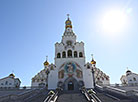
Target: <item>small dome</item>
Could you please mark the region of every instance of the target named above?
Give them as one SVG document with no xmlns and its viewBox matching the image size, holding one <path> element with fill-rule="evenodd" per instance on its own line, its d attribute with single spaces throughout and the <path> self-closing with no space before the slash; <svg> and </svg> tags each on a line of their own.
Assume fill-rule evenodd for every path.
<svg viewBox="0 0 138 102">
<path fill-rule="evenodd" d="M 48 66 L 49 64 L 50 63 L 46 60 L 44 63 L 44 66 Z"/>
<path fill-rule="evenodd" d="M 92 55 L 92 59 L 91 64 L 96 64 L 96 62 L 93 57 L 93 53 Z"/>
<path fill-rule="evenodd" d="M 94 59 L 92 59 L 91 64 L 96 64 L 96 60 L 95 62 Z"/>
<path fill-rule="evenodd" d="M 131 73 L 131 71 L 129 70 L 127 70 L 126 73 Z"/>
<path fill-rule="evenodd" d="M 12 73 L 8 76 L 10 77 L 14 77 L 16 76 Z"/>
</svg>

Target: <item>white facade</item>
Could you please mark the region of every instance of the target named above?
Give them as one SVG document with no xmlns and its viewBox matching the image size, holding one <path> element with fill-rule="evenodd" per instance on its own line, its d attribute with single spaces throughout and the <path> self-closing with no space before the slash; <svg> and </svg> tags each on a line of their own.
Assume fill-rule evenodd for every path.
<svg viewBox="0 0 138 102">
<path fill-rule="evenodd" d="M 68 18 L 65 23 L 65 31 L 62 37 L 62 38 L 61 42 L 55 44 L 55 64 L 56 68 L 53 72 L 49 74 L 48 84 L 48 88 L 51 89 L 55 89 L 58 85 L 58 87 L 62 87 L 65 90 L 75 90 L 79 88 L 80 87 L 85 85 L 86 88 L 93 88 L 93 79 L 91 71 L 84 66 L 85 64 L 85 58 L 84 43 L 82 42 L 77 42 L 76 40 L 76 36 L 72 29 L 72 23 L 69 18 Z"/>
<path fill-rule="evenodd" d="M 20 87 L 21 81 L 20 82 L 19 78 L 15 78 L 14 74 L 10 74 L 9 76 L 4 78 L 0 79 L 0 88 L 16 88 Z"/>
<path fill-rule="evenodd" d="M 94 68 L 94 76 L 96 84 L 103 85 L 109 85 L 110 83 L 110 79 L 108 75 L 107 75 L 98 68 Z"/>
<path fill-rule="evenodd" d="M 138 85 L 138 74 L 134 73 L 129 70 L 127 72 L 126 70 L 126 75 L 122 75 L 120 79 L 122 83 L 122 85 L 124 85 L 133 86 Z"/>
<path fill-rule="evenodd" d="M 61 42 L 57 42 L 55 45 L 55 63 L 51 65 L 46 61 L 44 64 L 45 68 L 39 73 L 34 77 L 32 79 L 32 86 L 38 86 L 43 82 L 39 79 L 41 79 L 45 80 L 44 84 L 42 84 L 48 86 L 48 89 L 56 89 L 57 87 L 61 87 L 65 90 L 77 90 L 81 87 L 84 86 L 87 88 L 94 88 L 94 74 L 92 73 L 92 69 L 96 69 L 95 64 L 97 63 L 93 63 L 94 61 L 91 63 L 87 63 L 86 65 L 85 59 L 85 55 L 84 44 L 81 40 L 81 42 L 76 41 L 76 36 L 72 29 L 72 23 L 69 18 L 68 18 L 65 23 L 65 29 Z M 106 83 L 105 81 L 106 84 L 109 83 L 109 79 Z M 43 77 L 44 75 L 43 74 L 47 75 L 44 77 Z M 40 81 L 37 81 L 38 80 Z"/>
</svg>

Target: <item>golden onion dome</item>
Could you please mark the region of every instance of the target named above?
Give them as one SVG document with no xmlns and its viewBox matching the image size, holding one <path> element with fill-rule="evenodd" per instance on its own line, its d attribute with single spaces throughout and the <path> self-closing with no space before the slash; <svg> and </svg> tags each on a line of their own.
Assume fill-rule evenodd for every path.
<svg viewBox="0 0 138 102">
<path fill-rule="evenodd" d="M 46 60 L 44 63 L 44 66 L 48 66 L 49 64 L 50 63 Z"/>
<path fill-rule="evenodd" d="M 92 59 L 91 64 L 96 64 L 96 62 L 93 57 L 93 53 L 92 55 Z"/>
<path fill-rule="evenodd" d="M 69 18 L 69 13 L 68 16 L 67 14 L 68 18 L 65 23 L 65 28 L 72 28 L 72 23 L 70 19 Z"/>
<path fill-rule="evenodd" d="M 95 62 L 94 59 L 92 59 L 91 64 L 96 64 L 96 60 Z"/>
<path fill-rule="evenodd" d="M 14 77 L 16 76 L 12 73 L 8 76 L 10 77 Z"/>
</svg>

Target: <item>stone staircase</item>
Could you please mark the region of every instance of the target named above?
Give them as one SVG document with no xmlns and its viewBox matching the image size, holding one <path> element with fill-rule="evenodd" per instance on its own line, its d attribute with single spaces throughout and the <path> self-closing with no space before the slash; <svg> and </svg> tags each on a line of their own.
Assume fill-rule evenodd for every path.
<svg viewBox="0 0 138 102">
<path fill-rule="evenodd" d="M 82 93 L 78 92 L 65 92 L 61 94 L 58 98 L 57 102 L 88 102 Z"/>
<path fill-rule="evenodd" d="M 38 94 L 30 98 L 23 101 L 24 102 L 44 102 L 45 98 L 47 97 L 48 91 L 44 90 L 46 91 L 41 92 L 43 93 L 38 93 Z"/>
<path fill-rule="evenodd" d="M 97 97 L 98 96 L 101 101 L 102 99 L 102 102 L 134 102 L 132 101 L 127 99 L 123 99 L 119 100 L 112 98 L 102 93 L 97 93 Z"/>
<path fill-rule="evenodd" d="M 131 100 L 132 99 L 122 97 L 120 96 L 117 97 L 117 95 L 114 96 L 114 95 L 104 92 L 96 90 L 95 89 L 96 94 L 99 98 L 99 99 L 103 101 L 101 102 L 136 102 Z"/>
</svg>

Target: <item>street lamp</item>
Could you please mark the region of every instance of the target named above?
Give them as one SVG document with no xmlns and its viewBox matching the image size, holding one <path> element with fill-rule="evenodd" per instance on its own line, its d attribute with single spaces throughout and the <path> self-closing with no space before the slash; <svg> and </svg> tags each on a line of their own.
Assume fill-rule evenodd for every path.
<svg viewBox="0 0 138 102">
<path fill-rule="evenodd" d="M 93 57 L 93 53 L 92 55 L 92 59 L 91 63 L 92 65 L 91 70 L 93 79 L 94 89 L 95 87 L 95 82 L 94 71 L 95 65 L 96 67 L 96 62 Z"/>
<path fill-rule="evenodd" d="M 91 69 L 93 80 L 93 84 L 95 89 L 95 82 L 94 73 L 94 69 L 92 65 Z"/>
<path fill-rule="evenodd" d="M 46 79 L 46 87 L 48 90 L 48 76 L 50 72 L 48 68 L 46 70 L 46 76 L 47 74 Z"/>
</svg>

